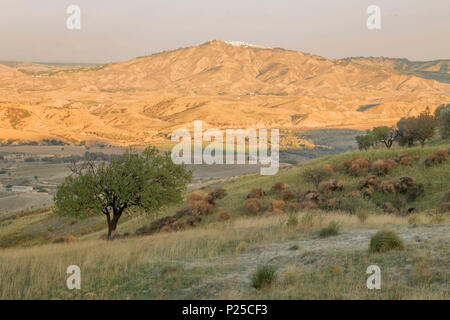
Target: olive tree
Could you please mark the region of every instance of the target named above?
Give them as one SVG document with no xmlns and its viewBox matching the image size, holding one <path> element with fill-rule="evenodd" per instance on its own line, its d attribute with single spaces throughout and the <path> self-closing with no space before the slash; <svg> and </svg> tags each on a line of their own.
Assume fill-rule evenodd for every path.
<svg viewBox="0 0 450 320">
<path fill-rule="evenodd" d="M 118 221 L 124 212 L 134 207 L 138 207 L 147 210 L 157 210 L 166 205 L 181 201 L 186 185 L 191 179 L 192 173 L 186 169 L 186 165 L 177 165 L 173 163 L 168 153 L 162 155 L 154 148 L 148 148 L 140 154 L 129 149 L 122 155 L 112 155 L 110 162 L 90 160 L 79 163 L 74 162 L 69 166 L 73 174 L 65 179 L 64 183 L 58 187 L 55 197 L 55 210 L 57 214 L 83 218 L 95 215 L 105 214 L 108 226 L 108 239 L 116 229 Z"/>
</svg>

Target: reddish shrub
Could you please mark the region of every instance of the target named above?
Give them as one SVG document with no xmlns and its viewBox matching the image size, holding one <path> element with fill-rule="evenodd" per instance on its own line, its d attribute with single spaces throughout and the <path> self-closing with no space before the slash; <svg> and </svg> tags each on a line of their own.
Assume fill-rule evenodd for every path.
<svg viewBox="0 0 450 320">
<path fill-rule="evenodd" d="M 282 182 L 277 182 L 273 185 L 272 190 L 276 193 L 280 193 L 288 189 L 288 185 L 286 183 Z"/>
<path fill-rule="evenodd" d="M 291 190 L 286 190 L 282 192 L 281 197 L 282 200 L 287 201 L 294 199 L 296 196 L 296 194 Z"/>
<path fill-rule="evenodd" d="M 255 198 L 251 198 L 247 200 L 246 200 L 244 204 L 244 211 L 249 214 L 257 213 L 261 211 L 262 207 L 262 206 L 259 200 Z"/>
<path fill-rule="evenodd" d="M 222 222 L 230 220 L 231 216 L 227 211 L 220 211 L 217 215 L 217 221 Z"/>
<path fill-rule="evenodd" d="M 247 199 L 254 198 L 258 198 L 258 199 L 262 198 L 267 194 L 260 188 L 252 188 L 250 193 L 246 196 Z"/>
<path fill-rule="evenodd" d="M 335 171 L 335 167 L 329 164 L 325 164 L 327 165 L 324 165 L 323 169 L 324 169 L 329 172 L 332 173 Z"/>
<path fill-rule="evenodd" d="M 384 211 L 387 213 L 398 214 L 399 212 L 399 210 L 393 206 L 390 202 L 386 202 L 384 205 Z"/>
<path fill-rule="evenodd" d="M 343 162 L 344 171 L 348 174 L 354 176 L 359 176 L 364 174 L 369 170 L 370 166 L 370 160 L 366 158 L 360 157 L 356 157 L 347 160 Z"/>
<path fill-rule="evenodd" d="M 284 207 L 285 203 L 283 200 L 275 200 L 271 201 L 268 207 L 268 211 L 274 211 L 276 209 L 282 209 Z"/>
<path fill-rule="evenodd" d="M 413 160 L 409 154 L 405 153 L 400 153 L 397 157 L 397 159 L 396 159 L 399 164 L 407 166 L 411 166 L 413 161 Z"/>
<path fill-rule="evenodd" d="M 383 160 L 376 160 L 372 165 L 371 169 L 373 173 L 380 176 L 388 174 L 391 171 L 395 168 L 397 164 L 394 160 L 390 159 L 387 159 Z"/>
<path fill-rule="evenodd" d="M 415 185 L 415 179 L 411 177 L 405 176 L 405 177 L 398 178 L 400 179 L 395 183 L 395 189 L 401 193 L 405 193 L 406 192 L 412 187 Z"/>
<path fill-rule="evenodd" d="M 312 201 L 318 203 L 320 200 L 321 199 L 320 194 L 317 190 L 304 190 L 306 191 L 301 191 L 299 195 L 299 201 L 302 202 Z"/>
<path fill-rule="evenodd" d="M 310 210 L 317 209 L 318 207 L 317 203 L 312 201 L 307 201 L 300 203 L 301 207 L 300 209 L 303 210 Z"/>
<path fill-rule="evenodd" d="M 320 193 L 324 193 L 324 194 L 339 190 L 342 190 L 344 186 L 344 183 L 341 181 L 333 180 L 329 180 L 331 181 L 325 181 L 320 183 L 318 188 Z"/>
<path fill-rule="evenodd" d="M 391 194 L 395 193 L 395 187 L 393 183 L 389 181 L 382 181 L 379 186 L 379 188 L 383 193 L 387 194 Z"/>
<path fill-rule="evenodd" d="M 193 203 L 198 201 L 205 200 L 206 197 L 202 193 L 198 191 L 195 191 L 191 193 L 186 197 L 186 201 L 188 205 L 192 205 Z"/>
<path fill-rule="evenodd" d="M 214 210 L 214 205 L 205 200 L 200 200 L 198 201 L 193 202 L 190 204 L 192 207 L 192 213 L 197 216 L 205 216 L 213 212 Z"/>
</svg>

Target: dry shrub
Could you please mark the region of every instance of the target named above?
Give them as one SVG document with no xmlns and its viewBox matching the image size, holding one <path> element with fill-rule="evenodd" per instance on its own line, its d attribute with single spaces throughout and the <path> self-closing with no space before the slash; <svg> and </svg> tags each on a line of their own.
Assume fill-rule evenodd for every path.
<svg viewBox="0 0 450 320">
<path fill-rule="evenodd" d="M 370 185 L 370 186 L 365 187 L 361 189 L 361 192 L 364 196 L 371 197 L 373 196 L 375 190 L 373 186 Z"/>
<path fill-rule="evenodd" d="M 311 201 L 317 203 L 320 201 L 321 197 L 320 198 L 320 193 L 316 190 L 303 190 L 305 191 L 301 191 L 299 195 L 299 201 L 302 202 L 307 202 Z"/>
<path fill-rule="evenodd" d="M 256 198 L 258 199 L 262 198 L 267 194 L 260 188 L 255 188 L 257 187 L 253 188 L 252 188 L 250 193 L 245 197 L 248 199 L 252 198 Z"/>
<path fill-rule="evenodd" d="M 401 193 L 406 193 L 409 189 L 415 185 L 415 179 L 412 177 L 405 176 L 405 177 L 398 178 L 400 179 L 395 183 L 395 189 Z"/>
<path fill-rule="evenodd" d="M 333 173 L 335 171 L 335 167 L 329 164 L 327 164 L 323 166 L 323 170 L 324 169 L 330 173 Z"/>
<path fill-rule="evenodd" d="M 289 204 L 288 209 L 288 211 L 292 212 L 296 212 L 300 210 L 301 208 L 301 204 L 296 202 Z"/>
<path fill-rule="evenodd" d="M 192 207 L 192 214 L 198 216 L 205 216 L 213 212 L 214 210 L 214 205 L 209 202 L 205 200 L 201 200 L 193 202 L 189 205 Z"/>
<path fill-rule="evenodd" d="M 360 190 L 361 189 L 365 187 L 374 186 L 375 186 L 378 184 L 378 180 L 376 176 L 374 175 L 370 175 L 364 180 L 362 180 L 360 181 L 358 186 Z"/>
<path fill-rule="evenodd" d="M 446 161 L 448 157 L 448 151 L 444 149 L 440 148 L 442 149 L 439 149 L 436 153 L 436 154 L 438 158 L 441 162 Z"/>
<path fill-rule="evenodd" d="M 272 191 L 276 193 L 280 193 L 288 189 L 288 185 L 286 183 L 279 181 L 280 182 L 276 182 L 272 187 Z"/>
<path fill-rule="evenodd" d="M 395 187 L 393 183 L 389 181 L 382 181 L 379 186 L 379 188 L 383 193 L 387 194 L 391 194 L 395 193 Z"/>
<path fill-rule="evenodd" d="M 390 202 L 386 202 L 384 205 L 384 211 L 387 213 L 394 214 L 398 214 L 399 212 L 399 210 L 393 206 Z"/>
<path fill-rule="evenodd" d="M 285 203 L 283 200 L 275 200 L 271 201 L 268 207 L 268 211 L 273 211 L 275 209 L 282 209 L 284 207 Z"/>
<path fill-rule="evenodd" d="M 447 150 L 443 149 L 439 149 L 435 154 L 432 154 L 427 157 L 425 161 L 425 165 L 430 166 L 441 164 L 442 162 L 446 161 L 448 157 L 448 153 Z"/>
<path fill-rule="evenodd" d="M 377 160 L 372 164 L 371 171 L 377 175 L 382 176 L 387 174 L 394 169 L 397 165 L 397 164 L 394 160 L 390 159 L 386 159 L 382 160 Z"/>
<path fill-rule="evenodd" d="M 188 205 L 192 205 L 193 203 L 199 201 L 204 200 L 207 198 L 202 193 L 198 191 L 195 191 L 191 193 L 186 197 L 186 201 Z"/>
<path fill-rule="evenodd" d="M 446 203 L 441 203 L 439 207 L 437 208 L 437 212 L 439 213 L 443 213 L 450 212 L 450 202 L 444 202 Z"/>
<path fill-rule="evenodd" d="M 344 171 L 348 174 L 352 176 L 359 176 L 365 174 L 369 170 L 370 166 L 370 160 L 366 158 L 360 157 L 356 157 L 347 160 L 343 162 Z"/>
<path fill-rule="evenodd" d="M 297 196 L 296 195 L 293 191 L 288 189 L 288 190 L 283 191 L 281 195 L 281 199 L 284 201 L 288 201 L 293 199 Z"/>
<path fill-rule="evenodd" d="M 249 198 L 251 199 L 247 199 L 244 204 L 244 209 L 245 213 L 250 214 L 252 214 L 260 212 L 262 208 L 262 206 L 259 200 L 255 198 Z"/>
<path fill-rule="evenodd" d="M 344 184 L 342 181 L 338 181 L 333 179 L 333 180 L 321 182 L 318 188 L 320 193 L 325 193 L 323 194 L 329 193 L 335 191 L 339 191 L 343 190 Z"/>
<path fill-rule="evenodd" d="M 227 194 L 226 190 L 222 188 L 217 188 L 209 193 L 209 197 L 210 195 L 214 200 L 223 199 Z"/>
<path fill-rule="evenodd" d="M 406 166 L 411 166 L 413 161 L 413 159 L 409 154 L 405 153 L 400 153 L 397 157 L 396 159 L 399 164 Z"/>
<path fill-rule="evenodd" d="M 230 220 L 231 216 L 229 212 L 225 211 L 220 211 L 217 215 L 217 221 L 222 222 L 224 222 Z"/>
<path fill-rule="evenodd" d="M 335 209 L 337 207 L 338 203 L 338 198 L 335 197 L 333 198 L 328 199 L 326 204 L 328 208 L 333 209 Z"/>
</svg>

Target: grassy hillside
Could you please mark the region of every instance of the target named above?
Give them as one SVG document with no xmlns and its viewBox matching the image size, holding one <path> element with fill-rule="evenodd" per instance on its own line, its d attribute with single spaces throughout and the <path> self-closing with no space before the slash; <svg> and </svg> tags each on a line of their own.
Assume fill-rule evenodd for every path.
<svg viewBox="0 0 450 320">
<path fill-rule="evenodd" d="M 450 160 L 427 167 L 425 160 L 440 149 L 450 149 L 450 144 L 403 149 L 359 151 L 325 157 L 302 164 L 282 168 L 276 176 L 262 176 L 254 174 L 220 180 L 201 190 L 206 193 L 217 188 L 226 188 L 228 196 L 216 202 L 215 212 L 203 217 L 199 226 L 182 231 L 124 238 L 107 242 L 98 238 L 105 233 L 100 221 L 96 221 L 83 233 L 58 219 L 62 229 L 75 235 L 79 240 L 74 243 L 47 244 L 25 248 L 9 248 L 0 250 L 0 299 L 19 298 L 128 299 L 203 299 L 218 298 L 321 299 L 358 298 L 379 299 L 424 299 L 449 298 L 450 227 L 447 213 L 436 210 L 441 203 L 449 202 L 448 195 L 450 188 Z M 360 182 L 368 179 L 372 169 L 357 176 L 348 175 L 342 165 L 345 161 L 358 156 L 368 158 L 373 165 L 376 160 L 396 158 L 402 153 L 410 155 L 411 165 L 399 164 L 384 176 L 377 176 L 378 183 L 370 197 L 363 195 L 355 197 L 356 209 L 343 204 L 334 209 L 326 204 L 334 197 L 341 204 L 356 190 L 363 193 Z M 316 208 L 302 206 L 289 210 L 289 204 L 299 203 L 298 196 L 303 191 L 317 188 L 302 178 L 305 171 L 327 167 L 332 172 L 326 180 L 335 179 L 343 183 L 343 189 L 322 194 Z M 375 254 L 368 253 L 370 238 L 376 231 L 387 228 L 394 230 L 406 244 L 406 250 Z M 57 219 L 49 212 L 28 213 L 0 226 L 0 239 L 4 239 L 46 219 Z M 382 193 L 378 187 L 384 181 L 396 182 L 404 176 L 415 178 L 415 183 L 423 185 L 423 193 L 411 200 L 408 193 Z M 279 214 L 268 214 L 270 202 L 283 196 L 270 189 L 277 182 L 284 182 L 297 196 L 286 202 Z M 246 196 L 255 187 L 261 188 L 268 193 L 260 202 L 264 208 L 257 213 L 247 214 L 243 208 Z M 118 232 L 134 234 L 138 228 L 154 220 L 155 216 L 140 215 L 126 218 L 119 223 Z M 264 288 L 257 290 L 252 287 L 252 275 L 261 265 L 269 265 L 274 271 L 274 280 Z M 381 267 L 383 276 L 382 290 L 369 291 L 366 286 L 366 268 L 373 263 Z M 82 290 L 70 291 L 66 289 L 66 267 L 74 264 L 80 266 L 82 274 Z M 331 224 L 338 225 L 337 235 L 322 238 L 323 230 Z M 217 222 L 217 213 L 223 210 L 229 211 L 231 219 L 225 222 Z M 162 211 L 161 216 L 174 214 L 180 207 L 172 207 Z M 389 201 L 396 210 L 385 206 Z M 33 244 L 20 241 L 14 244 Z"/>
</svg>

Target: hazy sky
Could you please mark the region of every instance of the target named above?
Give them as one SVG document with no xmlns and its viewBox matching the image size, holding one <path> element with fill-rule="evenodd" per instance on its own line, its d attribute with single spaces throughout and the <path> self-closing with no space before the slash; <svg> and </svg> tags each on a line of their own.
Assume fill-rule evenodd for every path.
<svg viewBox="0 0 450 320">
<path fill-rule="evenodd" d="M 402 57 L 416 60 L 450 59 L 450 0 L 239 0 L 0 0 L 0 60 L 56 62 L 105 62 L 126 60 L 156 52 L 203 43 L 216 38 L 224 40 L 244 41 L 255 44 L 296 50 L 317 54 L 329 58 L 339 58 L 351 56 L 373 56 Z M 368 30 L 366 26 L 366 8 L 373 3 L 381 8 L 381 30 Z M 67 15 L 66 10 L 71 3 L 81 7 L 81 30 L 68 30 L 66 26 Z"/>
</svg>

